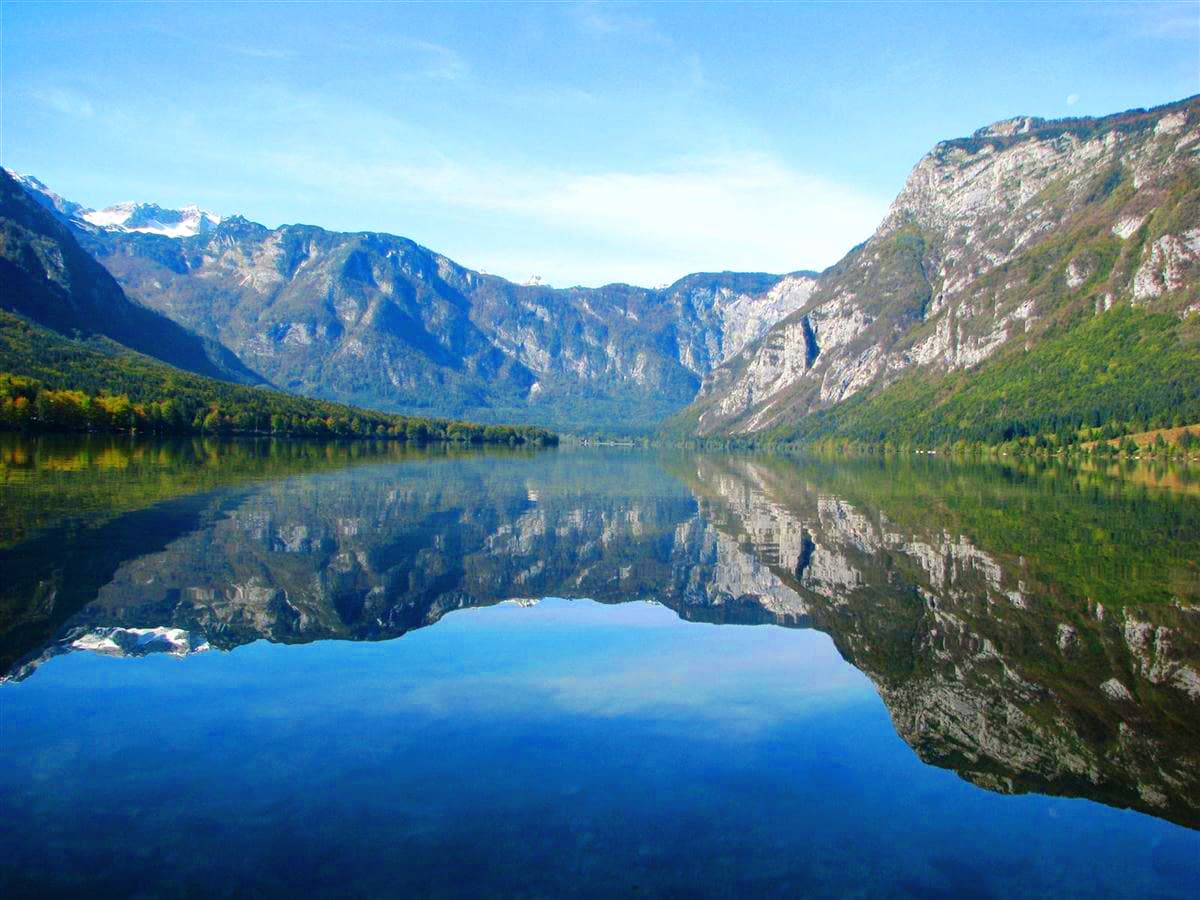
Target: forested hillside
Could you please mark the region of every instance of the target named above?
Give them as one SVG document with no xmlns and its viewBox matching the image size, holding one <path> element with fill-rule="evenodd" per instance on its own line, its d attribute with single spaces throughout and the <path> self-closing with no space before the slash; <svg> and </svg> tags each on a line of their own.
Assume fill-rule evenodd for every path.
<svg viewBox="0 0 1200 900">
<path fill-rule="evenodd" d="M 137 431 L 159 433 L 225 433 L 398 438 L 418 443 L 443 440 L 475 443 L 552 444 L 558 440 L 552 432 L 533 426 L 476 425 L 472 423 L 393 415 L 210 379 L 175 369 L 107 341 L 89 345 L 64 337 L 9 313 L 0 312 L 0 427 L 16 430 L 49 431 Z"/>
</svg>

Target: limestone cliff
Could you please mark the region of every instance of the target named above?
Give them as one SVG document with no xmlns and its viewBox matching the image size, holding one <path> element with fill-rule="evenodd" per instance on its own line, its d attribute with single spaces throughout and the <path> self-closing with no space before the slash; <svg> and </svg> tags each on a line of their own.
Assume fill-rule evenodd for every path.
<svg viewBox="0 0 1200 900">
<path fill-rule="evenodd" d="M 1115 306 L 1132 306 L 1184 320 L 1200 310 L 1200 104 L 1196 98 L 1148 111 L 1134 111 L 1104 118 L 1048 121 L 1024 117 L 994 124 L 967 138 L 940 143 L 918 163 L 875 234 L 822 276 L 807 303 L 706 378 L 697 400 L 683 417 L 701 435 L 752 433 L 794 424 L 815 411 L 836 408 L 850 397 L 876 394 L 905 375 L 978 371 L 983 363 L 1032 349 L 1050 335 L 1061 335 L 1088 317 L 1102 317 Z M 879 415 L 878 428 L 885 432 L 892 424 Z"/>
</svg>

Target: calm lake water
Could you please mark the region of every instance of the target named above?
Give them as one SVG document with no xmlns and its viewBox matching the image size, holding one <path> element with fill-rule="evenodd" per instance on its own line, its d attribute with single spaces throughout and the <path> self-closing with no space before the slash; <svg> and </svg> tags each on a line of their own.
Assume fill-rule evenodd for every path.
<svg viewBox="0 0 1200 900">
<path fill-rule="evenodd" d="M 396 445 L 28 440 L 0 437 L 0 896 L 713 896 L 787 894 L 920 897 L 1097 896 L 1197 897 L 1200 875 L 1200 480 L 1183 470 L 1138 468 L 1125 471 L 915 458 L 839 460 L 577 449 L 531 452 L 410 451 Z"/>
</svg>

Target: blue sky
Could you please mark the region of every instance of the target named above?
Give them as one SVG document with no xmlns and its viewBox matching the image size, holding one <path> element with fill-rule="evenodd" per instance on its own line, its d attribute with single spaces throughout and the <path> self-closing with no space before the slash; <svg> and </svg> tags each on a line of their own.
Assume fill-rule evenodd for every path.
<svg viewBox="0 0 1200 900">
<path fill-rule="evenodd" d="M 381 230 L 406 235 L 465 264 L 521 280 L 537 273 L 555 284 L 662 283 L 694 270 L 784 270 L 825 267 L 870 234 L 913 164 L 936 142 L 1013 115 L 1098 115 L 1200 94 L 1200 2 L 1032 4 L 621 4 L 3 3 L 2 165 L 38 176 L 63 195 L 96 208 L 129 198 L 201 206 L 267 223 L 306 222 L 344 230 Z"/>
</svg>

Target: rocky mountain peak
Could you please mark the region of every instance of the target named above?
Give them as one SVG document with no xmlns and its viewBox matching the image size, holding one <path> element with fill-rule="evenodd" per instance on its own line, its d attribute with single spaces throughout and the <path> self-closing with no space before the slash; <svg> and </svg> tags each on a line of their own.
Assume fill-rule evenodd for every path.
<svg viewBox="0 0 1200 900">
<path fill-rule="evenodd" d="M 41 205 L 62 217 L 72 218 L 80 215 L 86 209 L 79 204 L 65 199 L 53 191 L 35 176 L 16 172 L 9 169 L 3 170 L 16 181 L 32 197 Z"/>
<path fill-rule="evenodd" d="M 979 129 L 974 133 L 974 137 L 1010 137 L 1016 135 L 1029 133 L 1047 122 L 1041 118 L 1026 116 L 1019 116 L 1008 119 L 1001 120 Z"/>
<path fill-rule="evenodd" d="M 62 198 L 35 176 L 5 170 L 39 203 L 76 227 L 90 227 L 116 231 L 156 234 L 176 238 L 193 236 L 212 231 L 222 220 L 221 216 L 192 204 L 176 209 L 166 208 L 156 204 L 137 201 L 123 201 L 98 210 Z"/>
</svg>

